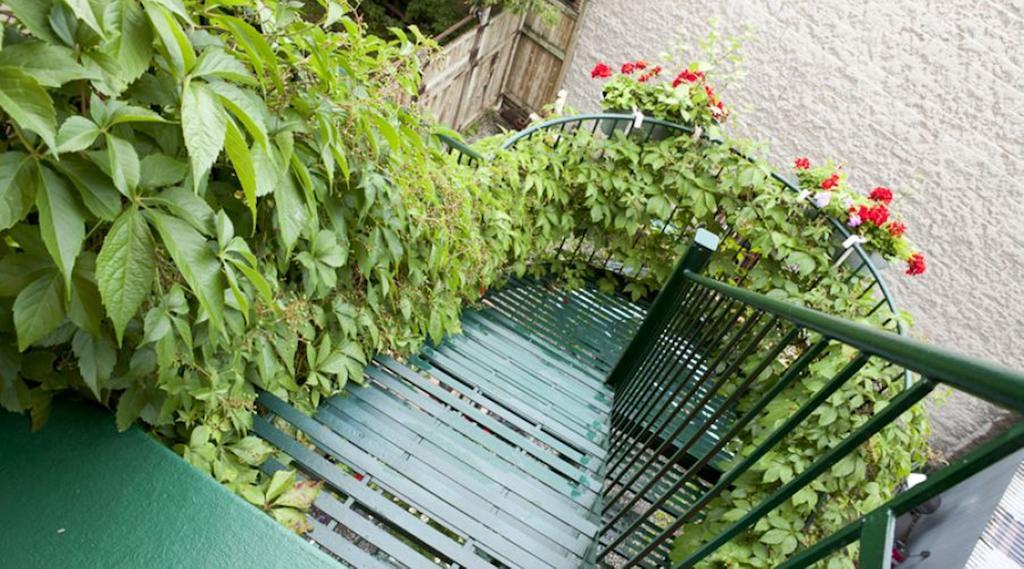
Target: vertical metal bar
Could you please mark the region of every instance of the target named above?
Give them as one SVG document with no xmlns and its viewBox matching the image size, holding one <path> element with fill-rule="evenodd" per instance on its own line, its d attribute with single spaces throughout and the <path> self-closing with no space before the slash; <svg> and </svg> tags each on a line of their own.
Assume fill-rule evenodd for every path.
<svg viewBox="0 0 1024 569">
<path fill-rule="evenodd" d="M 663 532 L 662 536 L 671 535 L 746 471 L 804 421 L 815 410 L 861 369 L 871 357 L 865 354 L 859 354 L 810 399 L 803 404 L 785 423 L 774 431 L 758 445 L 756 449 L 719 479 L 717 483 L 692 504 Z M 765 405 L 770 401 L 762 400 Z M 779 395 L 773 388 L 774 395 Z"/>
<path fill-rule="evenodd" d="M 803 472 L 786 484 L 767 499 L 760 503 L 731 526 L 674 567 L 691 567 L 706 557 L 712 552 L 733 539 L 803 488 L 841 459 L 852 452 L 876 433 L 896 419 L 904 412 L 930 393 L 935 385 L 931 380 L 925 379 L 894 397 L 887 406 L 867 420 L 859 429 L 829 450 Z"/>
<path fill-rule="evenodd" d="M 736 391 L 706 420 L 704 424 L 681 445 L 641 489 L 634 491 L 634 496 L 620 509 L 619 513 L 607 521 L 602 531 L 610 529 L 615 521 L 642 499 L 657 503 L 648 507 L 647 512 L 661 505 L 671 494 L 666 494 L 654 500 L 649 500 L 647 494 L 661 477 L 665 475 L 714 424 L 723 413 L 740 397 L 743 390 L 750 385 L 792 340 L 799 331 L 794 329 L 762 360 L 758 367 Z M 618 494 L 608 500 L 612 502 L 618 501 L 642 474 L 653 465 L 655 458 L 665 453 L 676 439 L 736 371 L 773 328 L 777 327 L 778 317 L 774 317 L 761 330 L 726 370 L 720 374 L 718 380 L 692 408 L 682 422 L 663 441 L 661 446 L 644 465 L 637 469 L 630 480 L 622 485 Z M 661 427 L 651 438 L 655 440 L 671 422 L 671 418 L 666 418 Z M 626 530 L 630 532 L 647 517 L 643 515 Z M 686 400 L 678 405 L 676 415 L 685 408 Z M 724 358 L 720 358 L 708 368 L 714 370 Z M 629 472 L 635 460 L 624 468 L 624 472 Z M 749 321 L 755 322 L 762 314 L 759 313 Z M 722 351 L 728 354 L 732 354 L 732 348 Z M 695 391 L 687 395 L 687 400 Z M 658 424 L 656 418 L 653 423 Z"/>
<path fill-rule="evenodd" d="M 651 398 L 652 392 L 666 377 L 665 373 L 681 349 L 688 357 L 694 354 L 693 348 L 694 340 L 710 326 L 719 307 L 724 301 L 723 297 L 706 288 L 694 286 L 697 291 L 693 301 L 683 310 L 679 310 L 666 327 L 659 331 L 656 345 L 643 355 L 639 368 L 633 372 L 630 384 L 631 390 L 626 396 L 624 404 L 618 409 L 627 409 L 627 414 L 619 413 L 612 421 L 613 428 L 619 428 L 625 415 L 634 416 L 638 409 L 637 405 L 644 403 L 644 397 Z"/>
<path fill-rule="evenodd" d="M 647 422 L 647 413 L 635 424 L 641 428 L 641 436 L 645 428 L 647 432 L 646 438 L 640 443 L 637 453 L 615 479 L 615 483 L 621 479 L 621 474 L 630 470 L 649 442 L 654 441 L 668 428 L 673 417 L 679 414 L 710 377 L 715 376 L 714 371 L 727 356 L 731 355 L 734 348 L 757 322 L 763 313 L 758 312 L 747 320 L 743 327 L 737 332 L 724 348 L 719 351 L 710 365 L 703 366 L 711 353 L 711 348 L 702 350 L 698 362 L 690 367 L 690 372 L 685 374 L 685 379 L 681 379 L 681 374 L 672 373 L 677 385 L 670 395 L 662 400 L 660 410 Z M 671 438 L 666 438 L 662 444 L 645 466 L 641 467 L 624 487 L 630 487 L 633 482 L 671 442 Z M 613 463 L 607 470 L 613 473 L 630 452 L 627 446 L 626 451 L 616 457 L 615 449 L 609 453 L 607 461 Z M 744 312 L 740 308 L 729 323 L 723 327 L 721 334 L 711 346 L 717 346 L 723 341 L 728 331 Z M 680 402 L 676 400 L 678 396 L 685 386 L 690 388 Z M 675 406 L 675 411 L 661 420 L 665 412 Z M 698 378 L 698 369 L 705 367 L 705 372 Z M 675 431 L 680 431 L 686 424 L 681 424 Z M 698 409 L 695 407 L 689 416 L 692 417 Z M 660 420 L 660 426 L 654 431 L 654 427 L 658 425 Z"/>
<path fill-rule="evenodd" d="M 702 367 L 709 355 L 709 351 L 701 348 L 705 345 L 716 345 L 724 339 L 732 325 L 736 322 L 742 312 L 733 310 L 737 303 L 724 297 L 719 297 L 713 312 L 718 310 L 719 304 L 725 307 L 714 316 L 710 324 L 701 327 L 699 336 L 690 344 L 688 354 L 683 358 L 667 358 L 670 363 L 666 372 L 660 372 L 660 377 L 665 380 L 665 388 L 660 390 L 652 390 L 641 406 L 635 408 L 628 421 L 631 424 L 628 437 L 642 434 L 646 427 L 644 422 L 661 401 L 662 409 L 658 416 L 690 382 Z M 626 443 L 626 439 L 622 438 L 617 446 L 612 446 L 606 458 L 606 464 L 612 464 L 607 470 L 611 472 L 621 461 L 620 451 Z M 663 397 L 671 387 L 672 393 L 667 397 Z M 699 388 L 703 381 L 699 381 L 693 388 Z M 711 337 L 716 338 L 712 343 L 706 340 Z M 727 319 L 730 314 L 734 314 L 732 320 Z M 642 444 L 646 446 L 649 436 Z M 701 379 L 707 378 L 705 374 Z"/>
<path fill-rule="evenodd" d="M 682 285 L 683 293 L 676 296 L 682 300 L 673 303 L 678 307 L 674 316 L 665 328 L 657 331 L 659 344 L 652 346 L 642 356 L 642 363 L 631 375 L 630 379 L 624 388 L 619 390 L 615 396 L 614 409 L 619 410 L 626 408 L 633 403 L 636 396 L 642 395 L 643 391 L 653 380 L 653 375 L 646 372 L 665 352 L 675 350 L 675 345 L 683 341 L 676 332 L 683 329 L 682 323 L 695 319 L 702 312 L 698 309 L 704 305 L 704 300 L 712 296 L 711 290 L 687 282 Z M 612 425 L 617 423 L 616 417 L 613 416 Z"/>
<path fill-rule="evenodd" d="M 698 472 L 705 466 L 732 440 L 777 397 L 792 384 L 827 347 L 831 340 L 823 339 L 809 348 L 795 361 L 787 369 L 775 383 L 730 429 L 704 456 L 687 470 L 668 490 L 662 498 L 651 506 L 651 510 L 657 508 L 686 484 Z M 688 519 L 688 514 L 684 514 L 669 527 L 656 536 L 634 559 L 639 560 L 644 559 L 661 545 L 671 538 L 673 533 Z M 718 495 L 710 490 L 705 495 L 708 501 Z M 631 568 L 632 563 L 627 563 L 623 569 Z M 726 486 L 717 484 L 715 488 L 723 488 Z M 732 470 L 727 476 L 733 476 Z M 743 473 L 736 473 L 735 477 Z"/>
<path fill-rule="evenodd" d="M 685 281 L 685 271 L 690 270 L 698 274 L 705 268 L 719 243 L 718 237 L 702 228 L 697 233 L 691 246 L 657 296 L 640 328 L 607 378 L 606 383 L 616 389 L 620 387 L 627 375 L 639 365 L 639 358 L 656 340 L 656 334 L 668 320 L 674 307 L 669 303 L 672 291 L 679 289 Z"/>
<path fill-rule="evenodd" d="M 876 511 L 863 518 L 863 525 L 860 538 L 861 546 L 859 558 L 858 569 L 891 569 L 892 563 L 892 551 L 894 535 L 895 517 L 891 510 Z"/>
</svg>

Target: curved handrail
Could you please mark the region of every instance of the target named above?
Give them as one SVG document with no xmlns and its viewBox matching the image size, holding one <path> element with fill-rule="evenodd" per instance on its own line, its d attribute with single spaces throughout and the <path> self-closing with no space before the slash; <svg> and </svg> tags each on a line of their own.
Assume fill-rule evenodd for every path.
<svg viewBox="0 0 1024 569">
<path fill-rule="evenodd" d="M 775 299 L 701 275 L 687 270 L 684 275 L 690 280 L 749 306 L 757 308 L 872 355 L 878 356 L 901 367 L 914 369 L 929 379 L 949 385 L 972 395 L 1020 413 L 1024 411 L 1024 373 L 996 364 L 962 355 L 883 330 L 823 313 L 813 309 Z"/>
<path fill-rule="evenodd" d="M 635 115 L 623 113 L 591 113 L 556 118 L 532 125 L 512 136 L 499 147 L 503 150 L 509 149 L 522 140 L 530 138 L 539 131 L 548 130 L 554 127 L 560 127 L 564 129 L 566 124 L 594 121 L 595 129 L 604 121 L 615 121 L 614 126 L 618 126 L 618 121 L 633 122 Z M 859 243 L 854 243 L 851 248 L 861 261 L 861 265 L 856 270 L 866 267 L 877 285 L 885 303 L 894 317 L 897 333 L 902 336 L 907 336 L 907 331 L 899 317 L 899 311 L 890 289 L 886 284 L 879 270 L 870 259 L 867 253 Z M 692 135 L 695 128 L 665 120 L 645 117 L 643 121 L 644 126 L 651 125 L 658 126 Z M 831 215 L 824 216 L 845 240 L 851 236 L 851 232 L 838 220 Z M 769 174 L 776 181 L 782 184 L 791 191 L 800 192 L 800 188 L 792 181 L 773 171 Z M 757 159 L 734 148 L 729 150 L 753 164 Z M 705 131 L 699 135 L 709 142 L 725 144 L 723 139 L 709 136 Z M 905 386 L 913 384 L 910 372 L 905 371 Z M 817 208 L 814 203 L 809 204 Z"/>
</svg>

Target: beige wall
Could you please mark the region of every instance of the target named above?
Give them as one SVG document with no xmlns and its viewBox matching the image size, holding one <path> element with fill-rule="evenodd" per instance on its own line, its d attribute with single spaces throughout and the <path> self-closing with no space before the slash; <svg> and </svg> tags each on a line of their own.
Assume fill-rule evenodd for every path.
<svg viewBox="0 0 1024 569">
<path fill-rule="evenodd" d="M 709 32 L 708 22 L 717 19 L 720 31 L 739 33 L 748 26 L 756 34 L 744 47 L 746 78 L 721 90 L 724 100 L 743 110 L 739 132 L 770 144 L 770 161 L 785 168 L 796 155 L 846 160 L 853 183 L 867 189 L 882 184 L 895 188 L 913 238 L 928 255 L 928 274 L 912 279 L 892 270 L 888 277 L 899 303 L 916 316 L 915 335 L 959 351 L 1024 369 L 1024 0 L 719 0 L 711 3 L 688 0 L 590 0 L 575 56 L 565 81 L 570 104 L 582 110 L 597 110 L 600 89 L 589 77 L 589 69 L 599 59 L 614 64 L 640 56 L 654 59 L 678 39 L 690 47 Z M 996 418 L 991 410 L 956 395 L 935 417 L 938 447 L 956 453 L 971 438 L 985 433 Z"/>
</svg>

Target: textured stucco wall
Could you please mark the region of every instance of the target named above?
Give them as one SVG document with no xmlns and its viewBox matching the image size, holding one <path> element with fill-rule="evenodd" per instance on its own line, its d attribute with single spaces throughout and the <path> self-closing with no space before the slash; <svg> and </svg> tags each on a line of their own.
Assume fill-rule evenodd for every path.
<svg viewBox="0 0 1024 569">
<path fill-rule="evenodd" d="M 570 104 L 582 110 L 597 110 L 600 90 L 587 73 L 597 60 L 614 64 L 641 56 L 654 60 L 673 45 L 691 46 L 695 58 L 697 40 L 706 36 L 714 19 L 722 32 L 738 34 L 748 27 L 755 33 L 743 50 L 747 75 L 741 82 L 719 89 L 725 101 L 743 111 L 737 133 L 769 143 L 771 162 L 786 169 L 796 155 L 845 160 L 853 183 L 865 189 L 884 184 L 899 190 L 899 204 L 909 220 L 910 235 L 928 254 L 928 274 L 912 279 L 892 270 L 888 276 L 900 304 L 915 314 L 916 336 L 1024 370 L 1024 0 L 718 0 L 591 0 L 586 10 L 576 52 L 565 80 Z M 973 437 L 983 435 L 998 418 L 993 410 L 956 393 L 935 415 L 937 447 L 955 454 Z"/>
</svg>

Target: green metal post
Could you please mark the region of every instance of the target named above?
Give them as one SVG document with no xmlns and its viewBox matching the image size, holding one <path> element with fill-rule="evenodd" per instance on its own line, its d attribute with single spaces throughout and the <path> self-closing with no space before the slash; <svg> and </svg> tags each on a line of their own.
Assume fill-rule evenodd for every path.
<svg viewBox="0 0 1024 569">
<path fill-rule="evenodd" d="M 864 523 L 861 532 L 861 548 L 858 567 L 862 569 L 891 569 L 893 540 L 894 536 L 895 518 L 892 511 L 888 509 L 872 512 L 863 519 Z"/>
<path fill-rule="evenodd" d="M 659 334 L 674 314 L 672 300 L 675 292 L 685 285 L 687 278 L 686 273 L 701 273 L 709 262 L 719 243 L 718 236 L 704 229 L 698 229 L 693 242 L 687 252 L 678 263 L 669 279 L 662 288 L 650 308 L 647 316 L 636 334 L 619 359 L 605 382 L 615 389 L 619 389 L 632 372 L 642 363 L 645 355 L 657 342 Z"/>
</svg>

